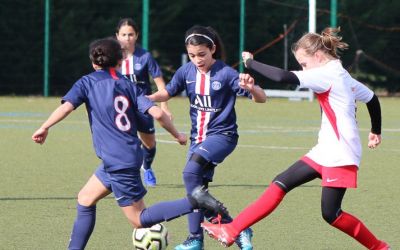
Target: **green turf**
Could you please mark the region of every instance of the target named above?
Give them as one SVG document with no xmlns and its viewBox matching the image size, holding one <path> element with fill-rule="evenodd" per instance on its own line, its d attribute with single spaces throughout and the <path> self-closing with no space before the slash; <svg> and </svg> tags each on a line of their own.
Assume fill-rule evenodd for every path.
<svg viewBox="0 0 400 250">
<path fill-rule="evenodd" d="M 0 177 L 0 249 L 66 249 L 75 214 L 76 196 L 99 162 L 92 147 L 89 128 L 84 107 L 80 108 L 51 130 L 47 143 L 41 146 L 35 144 L 30 140 L 31 135 L 60 102 L 58 98 L 34 98 L 0 97 Z M 320 113 L 317 102 L 290 102 L 284 99 L 273 99 L 264 104 L 256 104 L 240 98 L 237 103 L 237 109 L 240 138 L 238 147 L 224 162 L 218 166 L 214 182 L 210 188 L 211 192 L 225 203 L 233 216 L 260 195 L 274 176 L 294 162 L 316 143 Z M 398 186 L 400 154 L 400 119 L 398 110 L 400 99 L 381 98 L 383 114 L 383 143 L 376 151 L 365 148 L 359 176 L 359 189 L 348 191 L 343 202 L 343 209 L 361 218 L 377 236 L 389 242 L 393 249 L 400 249 L 400 211 L 399 190 Z M 254 249 L 363 249 L 357 242 L 325 223 L 320 214 L 320 181 L 313 181 L 289 193 L 279 208 L 269 217 L 254 226 Z M 145 199 L 147 205 L 163 200 L 184 197 L 184 190 L 181 174 L 184 165 L 187 148 L 171 142 L 172 138 L 161 128 L 157 129 L 158 148 L 154 168 L 158 178 L 158 186 L 150 190 Z M 107 198 L 99 202 L 96 227 L 86 249 L 131 249 L 131 228 L 113 199 Z M 176 98 L 169 102 L 179 130 L 189 132 L 188 103 L 186 99 Z M 186 217 L 166 223 L 170 233 L 170 248 L 186 239 Z M 369 125 L 369 118 L 365 105 L 359 104 L 358 115 L 363 145 L 365 146 Z M 223 249 L 217 243 L 207 237 L 205 249 Z"/>
</svg>

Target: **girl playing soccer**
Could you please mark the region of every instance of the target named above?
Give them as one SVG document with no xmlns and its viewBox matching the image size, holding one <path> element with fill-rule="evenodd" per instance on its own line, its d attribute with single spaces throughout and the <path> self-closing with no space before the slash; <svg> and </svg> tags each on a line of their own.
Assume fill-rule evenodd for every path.
<svg viewBox="0 0 400 250">
<path fill-rule="evenodd" d="M 148 96 L 152 101 L 165 101 L 185 90 L 190 102 L 190 116 L 192 125 L 191 132 L 191 143 L 187 158 L 188 160 L 183 171 L 183 178 L 187 193 L 191 194 L 195 187 L 203 185 L 207 187 L 213 176 L 215 167 L 225 159 L 236 147 L 238 138 L 235 109 L 234 108 L 237 95 L 251 98 L 256 102 L 264 103 L 266 99 L 264 91 L 254 83 L 254 79 L 246 74 L 241 74 L 239 79 L 239 73 L 219 59 L 224 58 L 222 44 L 217 33 L 211 27 L 195 26 L 186 31 L 185 43 L 190 62 L 179 68 L 166 88 Z M 174 249 L 179 250 L 203 250 L 203 232 L 200 225 L 204 217 L 203 211 L 197 211 L 188 215 L 189 233 L 188 239 Z M 241 249 L 252 249 L 251 240 L 252 234 L 251 229 L 244 229 L 236 242 Z M 230 221 L 231 217 L 225 217 L 224 221 Z"/>
<path fill-rule="evenodd" d="M 347 188 L 356 188 L 357 182 L 357 173 L 361 158 L 361 145 L 356 118 L 356 101 L 366 102 L 371 119 L 372 127 L 368 137 L 368 148 L 376 148 L 381 142 L 381 114 L 379 101 L 376 95 L 364 85 L 354 79 L 350 75 L 342 66 L 336 50 L 349 47 L 337 34 L 341 29 L 326 28 L 321 34 L 309 33 L 303 36 L 292 48 L 294 54 L 303 71 L 294 71 L 290 72 L 255 61 L 250 53 L 244 52 L 243 57 L 246 67 L 255 70 L 270 79 L 279 82 L 296 84 L 303 88 L 309 88 L 315 92 L 322 110 L 322 119 L 318 139 L 318 144 L 314 147 L 304 156 L 285 171 L 275 177 L 271 184 L 259 198 L 245 209 L 229 224 L 215 224 L 203 223 L 203 227 L 211 236 L 218 239 L 226 246 L 231 245 L 242 230 L 256 223 L 267 216 L 276 208 L 287 193 L 293 189 L 316 178 L 322 178 L 322 191 L 321 204 L 322 216 L 327 223 L 352 237 L 368 249 L 381 250 L 389 250 L 389 245 L 383 241 L 377 239 L 359 219 L 341 209 L 341 204 Z"/>
<path fill-rule="evenodd" d="M 120 72 L 140 89 L 143 94 L 147 95 L 151 94 L 151 85 L 149 79 L 149 74 L 153 78 L 158 90 L 165 89 L 165 84 L 160 67 L 149 52 L 136 45 L 139 33 L 136 23 L 130 18 L 122 18 L 119 22 L 116 29 L 116 37 L 121 44 L 124 50 L 124 58 L 122 61 Z M 156 184 L 156 178 L 154 172 L 151 167 L 153 161 L 156 153 L 156 145 L 154 121 L 153 117 L 148 114 L 139 114 L 139 118 L 141 121 L 138 125 L 138 130 L 139 136 L 142 142 L 144 181 L 146 186 L 154 187 Z M 169 110 L 166 102 L 161 102 L 161 108 L 172 120 L 172 116 Z"/>
<path fill-rule="evenodd" d="M 62 99 L 62 103 L 31 137 L 36 143 L 43 144 L 46 140 L 50 128 L 65 118 L 76 108 L 85 103 L 91 128 L 93 144 L 97 155 L 102 161 L 98 168 L 78 194 L 77 216 L 73 228 L 69 245 L 69 249 L 84 249 L 95 226 L 96 214 L 96 202 L 113 192 L 118 204 L 133 227 L 149 227 L 157 223 L 170 220 L 191 212 L 201 204 L 194 202 L 191 196 L 178 200 L 158 203 L 146 209 L 143 198 L 147 192 L 141 181 L 140 172 L 142 161 L 141 143 L 137 135 L 137 127 L 141 121 L 137 119 L 137 113 L 148 113 L 158 121 L 181 145 L 185 145 L 187 140 L 186 136 L 178 132 L 167 115 L 151 101 L 143 95 L 138 93 L 138 88 L 114 69 L 120 64 L 122 57 L 121 45 L 114 39 L 107 38 L 94 41 L 90 45 L 90 57 L 95 72 L 84 76 L 75 83 L 71 89 Z M 203 202 L 219 207 L 218 213 L 227 213 L 218 201 L 207 195 L 202 195 Z"/>
</svg>

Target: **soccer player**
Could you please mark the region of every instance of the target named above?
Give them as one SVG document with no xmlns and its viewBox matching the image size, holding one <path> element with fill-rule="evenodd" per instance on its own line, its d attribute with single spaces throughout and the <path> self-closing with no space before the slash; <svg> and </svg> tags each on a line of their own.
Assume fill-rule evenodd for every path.
<svg viewBox="0 0 400 250">
<path fill-rule="evenodd" d="M 251 98 L 256 102 L 262 103 L 266 101 L 266 95 L 260 87 L 254 84 L 254 79 L 247 74 L 240 74 L 219 59 L 224 58 L 222 43 L 217 32 L 210 27 L 194 26 L 186 32 L 185 43 L 190 62 L 179 68 L 166 88 L 148 96 L 152 101 L 165 101 L 185 90 L 190 102 L 190 116 L 192 125 L 191 132 L 191 143 L 187 158 L 188 160 L 183 171 L 183 178 L 187 193 L 191 194 L 196 187 L 203 185 L 207 188 L 213 177 L 215 167 L 225 159 L 236 147 L 238 138 L 235 109 L 235 103 L 237 95 Z M 174 249 L 179 250 L 198 250 L 203 249 L 203 231 L 199 224 L 203 221 L 204 215 L 202 211 L 197 211 L 188 215 L 189 235 L 186 240 Z M 252 233 L 251 229 L 243 229 L 237 241 L 238 246 L 242 249 L 252 249 L 251 241 Z M 232 219 L 228 216 L 223 220 L 227 222 Z M 206 218 L 212 216 L 206 214 Z"/>
<path fill-rule="evenodd" d="M 160 222 L 170 220 L 191 212 L 203 203 L 211 205 L 210 209 L 218 207 L 214 212 L 222 214 L 227 213 L 226 209 L 212 197 L 201 193 L 197 198 L 197 202 L 190 196 L 175 201 L 161 202 L 145 209 L 143 198 L 147 192 L 142 183 L 140 176 L 140 170 L 143 158 L 137 133 L 137 126 L 141 121 L 136 118 L 138 113 L 148 113 L 158 121 L 181 145 L 185 145 L 187 141 L 186 136 L 178 132 L 167 115 L 151 101 L 143 95 L 138 93 L 137 87 L 115 70 L 122 59 L 122 50 L 118 41 L 109 38 L 94 41 L 90 45 L 89 54 L 95 71 L 79 79 L 62 99 L 62 103 L 50 116 L 32 136 L 33 141 L 40 144 L 45 142 L 50 128 L 62 120 L 82 104 L 85 103 L 91 128 L 93 144 L 97 155 L 102 161 L 98 168 L 78 194 L 77 215 L 73 228 L 69 245 L 69 249 L 84 249 L 95 226 L 96 214 L 96 202 L 113 192 L 115 199 L 132 226 L 136 228 L 149 227 Z"/>
<path fill-rule="evenodd" d="M 158 90 L 165 89 L 165 84 L 160 67 L 151 55 L 151 54 L 136 44 L 139 34 L 139 30 L 136 23 L 130 18 L 122 18 L 119 22 L 116 29 L 116 37 L 124 49 L 124 58 L 121 65 L 121 73 L 138 87 L 144 95 L 148 95 L 152 93 L 152 88 L 149 80 L 149 74 L 153 78 Z M 139 114 L 139 118 L 141 121 L 138 125 L 138 131 L 142 144 L 143 158 L 144 182 L 146 186 L 152 187 L 156 186 L 156 178 L 153 170 L 152 169 L 152 165 L 156 152 L 156 145 L 154 121 L 153 117 L 148 114 Z M 166 102 L 161 102 L 161 108 L 172 120 L 172 116 L 169 110 Z"/>
<path fill-rule="evenodd" d="M 279 82 L 296 84 L 303 88 L 308 88 L 314 91 L 321 107 L 322 119 L 317 144 L 304 156 L 281 174 L 277 175 L 270 185 L 260 197 L 241 212 L 231 223 L 216 225 L 206 223 L 202 225 L 211 236 L 218 239 L 226 246 L 231 245 L 242 230 L 256 223 L 270 214 L 277 207 L 288 192 L 301 185 L 317 178 L 322 178 L 322 191 L 321 204 L 322 216 L 327 223 L 352 237 L 368 249 L 389 250 L 389 245 L 383 241 L 379 240 L 358 218 L 342 210 L 341 204 L 347 188 L 357 188 L 357 174 L 361 157 L 361 145 L 356 118 L 356 100 L 366 103 L 371 120 L 372 127 L 368 137 L 368 148 L 376 148 L 381 142 L 381 113 L 379 100 L 375 94 L 363 84 L 352 78 L 348 72 L 343 68 L 337 52 L 348 47 L 337 34 L 341 29 L 327 28 L 320 34 L 312 33 L 306 34 L 293 45 L 292 50 L 303 71 L 294 71 L 290 72 L 255 61 L 250 53 L 244 51 L 243 59 L 247 68 L 255 70 L 270 79 Z"/>
</svg>

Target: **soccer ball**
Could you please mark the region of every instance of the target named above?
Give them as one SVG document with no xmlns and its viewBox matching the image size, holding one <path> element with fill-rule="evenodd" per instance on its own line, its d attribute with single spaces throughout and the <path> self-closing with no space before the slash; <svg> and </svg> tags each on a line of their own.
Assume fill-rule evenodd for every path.
<svg viewBox="0 0 400 250">
<path fill-rule="evenodd" d="M 168 245 L 168 231 L 166 227 L 162 224 L 156 224 L 149 228 L 142 228 L 134 229 L 132 234 L 133 244 L 135 250 L 165 250 Z"/>
</svg>

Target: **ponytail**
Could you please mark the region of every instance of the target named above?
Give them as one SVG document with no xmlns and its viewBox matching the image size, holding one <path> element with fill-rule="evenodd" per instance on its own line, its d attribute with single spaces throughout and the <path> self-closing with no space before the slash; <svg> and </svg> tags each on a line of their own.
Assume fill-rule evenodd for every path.
<svg viewBox="0 0 400 250">
<path fill-rule="evenodd" d="M 337 35 L 340 31 L 340 27 L 336 28 L 327 27 L 320 34 L 314 33 L 308 33 L 304 35 L 292 46 L 292 52 L 294 53 L 301 48 L 305 50 L 307 54 L 311 55 L 315 54 L 319 50 L 320 50 L 327 54 L 328 54 L 337 59 L 341 58 L 338 54 L 339 50 L 343 50 L 348 48 L 348 44 L 341 41 L 343 38 Z"/>
</svg>

